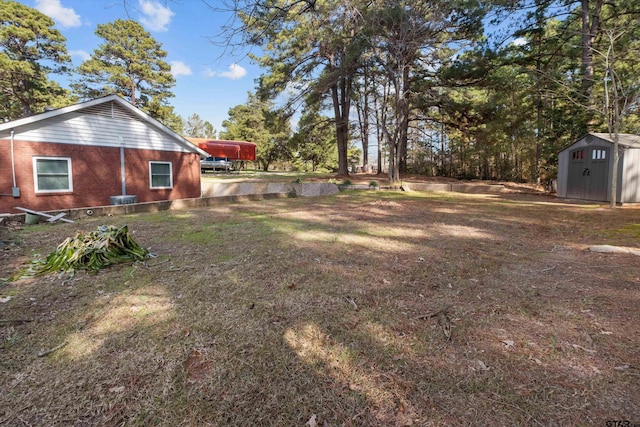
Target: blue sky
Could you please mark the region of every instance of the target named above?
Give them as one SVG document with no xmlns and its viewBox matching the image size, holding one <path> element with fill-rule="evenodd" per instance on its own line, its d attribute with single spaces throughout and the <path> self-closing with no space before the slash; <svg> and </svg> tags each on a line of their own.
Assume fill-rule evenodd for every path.
<svg viewBox="0 0 640 427">
<path fill-rule="evenodd" d="M 211 41 L 224 41 L 216 37 L 232 16 L 226 13 L 213 11 L 202 0 L 22 0 L 21 3 L 39 10 L 54 20 L 57 28 L 67 39 L 66 45 L 76 67 L 103 41 L 94 34 L 96 25 L 111 22 L 119 18 L 137 20 L 161 44 L 168 54 L 165 60 L 171 64 L 176 83 L 173 89 L 174 97 L 169 100 L 175 111 L 185 119 L 193 113 L 210 122 L 220 132 L 222 121 L 226 119 L 229 108 L 247 101 L 247 92 L 255 89 L 255 80 L 260 74 L 261 70 L 246 57 L 246 52 L 231 53 Z M 210 6 L 217 6 L 219 0 L 208 0 Z M 52 75 L 53 79 L 66 86 L 64 81 Z"/>
</svg>

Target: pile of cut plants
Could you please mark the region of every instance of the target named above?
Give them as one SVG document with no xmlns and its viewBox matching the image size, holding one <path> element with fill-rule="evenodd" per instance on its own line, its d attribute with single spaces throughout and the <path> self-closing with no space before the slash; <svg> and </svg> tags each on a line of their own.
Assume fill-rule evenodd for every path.
<svg viewBox="0 0 640 427">
<path fill-rule="evenodd" d="M 72 237 L 66 239 L 52 252 L 44 259 L 34 259 L 28 267 L 19 271 L 9 278 L 9 282 L 23 278 L 39 276 L 56 272 L 73 276 L 79 270 L 84 270 L 95 274 L 101 269 L 118 263 L 141 261 L 150 256 L 148 249 L 141 247 L 133 238 L 129 232 L 127 224 L 120 227 L 100 225 L 95 231 L 87 233 L 78 232 Z"/>
</svg>

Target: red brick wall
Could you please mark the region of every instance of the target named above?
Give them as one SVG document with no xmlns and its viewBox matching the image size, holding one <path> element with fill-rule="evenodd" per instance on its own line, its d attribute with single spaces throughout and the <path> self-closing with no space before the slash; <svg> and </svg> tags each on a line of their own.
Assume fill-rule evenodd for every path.
<svg viewBox="0 0 640 427">
<path fill-rule="evenodd" d="M 42 211 L 109 205 L 110 196 L 121 195 L 120 148 L 14 141 L 16 180 L 21 193 L 19 198 L 10 197 L 13 184 L 11 168 L 10 140 L 0 140 L 0 213 L 17 213 L 16 206 Z M 127 195 L 136 195 L 138 202 L 143 202 L 201 197 L 199 154 L 147 150 L 125 149 L 126 191 Z M 67 193 L 35 194 L 32 156 L 55 156 L 71 158 L 72 168 L 73 192 Z M 150 190 L 149 174 L 149 161 L 172 161 L 173 189 Z"/>
<path fill-rule="evenodd" d="M 0 139 L 0 213 L 4 213 L 9 211 L 8 204 L 9 199 L 11 199 L 11 190 L 13 185 L 11 163 L 10 141 Z"/>
</svg>

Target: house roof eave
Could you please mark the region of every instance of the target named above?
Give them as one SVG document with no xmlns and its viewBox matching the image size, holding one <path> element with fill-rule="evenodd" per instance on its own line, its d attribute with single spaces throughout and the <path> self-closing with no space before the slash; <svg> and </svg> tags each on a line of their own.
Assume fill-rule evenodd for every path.
<svg viewBox="0 0 640 427">
<path fill-rule="evenodd" d="M 116 94 L 112 94 L 99 98 L 84 102 L 71 105 L 54 110 L 41 113 L 0 124 L 0 132 L 11 130 L 52 118 L 109 102 L 115 102 L 148 124 L 171 137 L 180 145 L 192 152 L 196 152 L 202 157 L 207 157 L 208 153 L 194 145 L 178 134 L 143 111 L 133 105 Z"/>
</svg>

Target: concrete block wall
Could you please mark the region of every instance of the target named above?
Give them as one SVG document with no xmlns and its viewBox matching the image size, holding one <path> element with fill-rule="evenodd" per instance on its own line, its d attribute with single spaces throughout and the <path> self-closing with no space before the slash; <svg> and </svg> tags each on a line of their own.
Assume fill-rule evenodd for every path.
<svg viewBox="0 0 640 427">
<path fill-rule="evenodd" d="M 483 184 L 468 184 L 446 183 L 419 183 L 411 182 L 409 183 L 403 183 L 403 187 L 407 187 L 413 191 L 440 192 L 456 192 L 463 193 L 486 194 L 492 194 L 501 193 L 506 191 L 504 186 L 499 184 L 495 185 Z"/>
<path fill-rule="evenodd" d="M 201 186 L 202 190 L 202 197 L 215 197 L 258 194 L 287 194 L 294 190 L 297 196 L 310 197 L 315 196 L 337 194 L 339 191 L 337 184 L 325 183 L 306 183 L 298 184 L 288 183 L 242 182 L 231 183 L 217 182 L 207 182 L 207 180 L 202 180 Z"/>
</svg>

